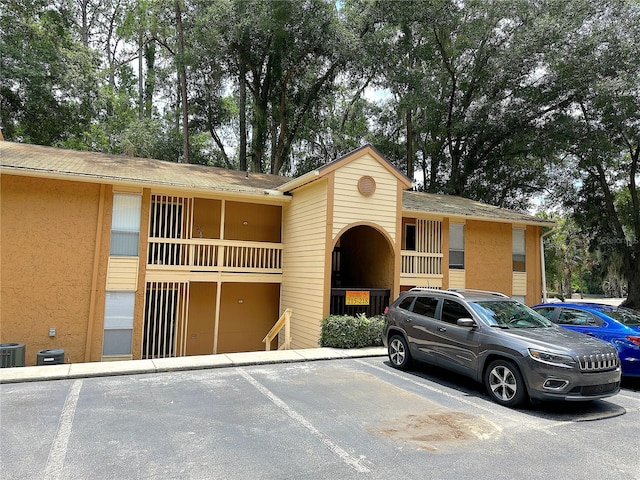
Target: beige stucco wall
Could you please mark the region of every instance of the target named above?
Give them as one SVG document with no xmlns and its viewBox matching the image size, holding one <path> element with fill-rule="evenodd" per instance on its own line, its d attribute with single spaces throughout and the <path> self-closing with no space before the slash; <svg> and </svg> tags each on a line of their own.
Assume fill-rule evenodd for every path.
<svg viewBox="0 0 640 480">
<path fill-rule="evenodd" d="M 17 342 L 26 344 L 26 365 L 35 365 L 38 350 L 64 348 L 66 362 L 84 361 L 89 319 L 92 281 L 95 267 L 99 269 L 103 290 L 107 257 L 94 266 L 100 191 L 98 184 L 50 180 L 9 175 L 1 175 L 1 199 L 0 265 L 1 270 L 0 329 L 0 342 Z M 56 337 L 49 337 L 49 328 L 56 328 Z"/>
<path fill-rule="evenodd" d="M 327 245 L 327 211 L 327 195 L 328 181 L 320 180 L 293 192 L 292 201 L 283 208 L 283 240 L 284 246 L 282 262 L 283 268 L 283 277 L 281 289 L 280 313 L 290 307 L 293 312 L 291 326 L 292 348 L 317 348 L 320 334 L 320 323 L 323 317 L 325 286 L 326 258 L 325 249 L 331 247 Z"/>
</svg>

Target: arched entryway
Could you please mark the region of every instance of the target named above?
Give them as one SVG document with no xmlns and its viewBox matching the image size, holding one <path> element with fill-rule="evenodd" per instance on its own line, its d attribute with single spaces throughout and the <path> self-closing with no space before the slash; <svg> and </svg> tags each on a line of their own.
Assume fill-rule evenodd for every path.
<svg viewBox="0 0 640 480">
<path fill-rule="evenodd" d="M 382 314 L 389 303 L 389 298 L 394 286 L 394 250 L 387 236 L 372 226 L 366 225 L 357 225 L 344 230 L 336 241 L 332 254 L 331 300 L 330 309 L 330 314 L 344 314 L 353 315 L 361 313 L 371 316 Z"/>
</svg>

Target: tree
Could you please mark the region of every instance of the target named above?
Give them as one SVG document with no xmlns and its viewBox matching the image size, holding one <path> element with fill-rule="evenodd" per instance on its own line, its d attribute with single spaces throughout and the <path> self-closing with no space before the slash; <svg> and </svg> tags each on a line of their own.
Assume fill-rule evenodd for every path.
<svg viewBox="0 0 640 480">
<path fill-rule="evenodd" d="M 640 147 L 640 50 L 637 40 L 640 35 L 640 3 L 621 1 L 608 2 L 608 7 L 590 28 L 593 41 L 598 47 L 580 72 L 572 72 L 576 76 L 580 75 L 586 84 L 580 97 L 576 99 L 569 117 L 567 136 L 571 141 L 568 150 L 576 168 L 577 178 L 569 187 L 566 202 L 573 209 L 577 221 L 591 234 L 595 248 L 620 265 L 620 273 L 628 284 L 628 296 L 624 305 L 640 309 L 640 197 L 638 192 Z"/>
<path fill-rule="evenodd" d="M 412 176 L 414 164 L 422 170 L 423 190 L 471 197 L 504 207 L 526 208 L 529 196 L 546 186 L 547 165 L 554 160 L 556 140 L 553 127 L 557 114 L 565 109 L 575 94 L 574 88 L 567 88 L 562 79 L 548 73 L 550 65 L 559 58 L 575 66 L 577 60 L 571 58 L 582 47 L 580 32 L 594 10 L 589 1 L 565 2 L 443 1 L 421 2 L 359 2 L 371 8 L 372 27 L 368 31 L 369 56 L 381 63 L 377 85 L 391 91 L 390 114 L 378 119 L 380 129 L 389 141 L 383 152 Z"/>
<path fill-rule="evenodd" d="M 248 118 L 251 138 L 249 152 L 252 170 L 259 172 L 281 173 L 288 167 L 293 144 L 298 140 L 301 129 L 316 103 L 333 89 L 334 80 L 345 62 L 343 28 L 339 21 L 335 3 L 324 0 L 297 1 L 287 0 L 272 2 L 265 0 L 227 0 L 212 7 L 202 3 L 197 15 L 201 20 L 199 37 L 225 46 L 230 72 L 243 78 L 234 84 L 242 87 L 241 98 L 246 87 L 250 101 L 241 105 L 240 116 L 245 115 L 245 107 L 251 110 Z M 245 129 L 240 130 L 240 145 L 244 142 Z"/>
<path fill-rule="evenodd" d="M 74 19 L 65 2 L 6 0 L 0 13 L 0 30 L 2 34 L 0 48 L 2 52 L 0 86 L 0 117 L 6 139 L 48 145 L 52 145 L 65 140 L 86 130 L 95 114 L 94 106 L 97 95 L 96 74 L 96 56 L 73 34 Z"/>
</svg>

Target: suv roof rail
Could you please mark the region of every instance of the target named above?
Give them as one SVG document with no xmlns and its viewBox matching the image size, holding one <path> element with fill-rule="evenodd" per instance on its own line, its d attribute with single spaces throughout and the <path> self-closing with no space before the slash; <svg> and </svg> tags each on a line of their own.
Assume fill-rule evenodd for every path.
<svg viewBox="0 0 640 480">
<path fill-rule="evenodd" d="M 410 289 L 410 291 L 428 291 L 447 295 L 454 296 L 460 298 L 464 298 L 464 296 L 460 293 L 456 291 L 449 289 L 450 290 L 445 290 L 435 287 L 415 287 Z"/>
<path fill-rule="evenodd" d="M 458 293 L 464 292 L 480 294 L 484 294 L 504 298 L 510 298 L 509 296 L 503 293 L 499 292 L 491 291 L 476 289 L 466 289 L 450 288 L 446 291 Z"/>
</svg>

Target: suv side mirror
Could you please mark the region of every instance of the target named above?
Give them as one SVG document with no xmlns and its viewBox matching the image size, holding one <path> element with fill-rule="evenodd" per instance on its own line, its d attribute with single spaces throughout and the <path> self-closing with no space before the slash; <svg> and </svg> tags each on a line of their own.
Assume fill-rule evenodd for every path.
<svg viewBox="0 0 640 480">
<path fill-rule="evenodd" d="M 462 327 L 466 327 L 470 328 L 475 326 L 476 325 L 474 320 L 470 318 L 461 318 L 457 320 L 457 325 Z"/>
</svg>

